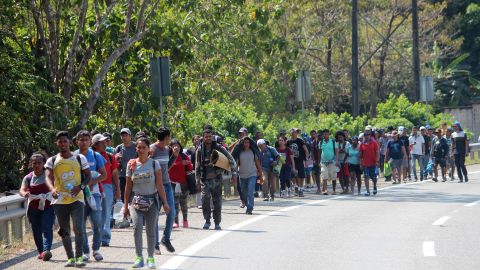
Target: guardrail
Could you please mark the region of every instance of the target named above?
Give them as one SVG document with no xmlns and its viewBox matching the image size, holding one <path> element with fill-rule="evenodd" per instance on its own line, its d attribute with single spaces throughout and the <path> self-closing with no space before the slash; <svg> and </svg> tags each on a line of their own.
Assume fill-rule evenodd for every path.
<svg viewBox="0 0 480 270">
<path fill-rule="evenodd" d="M 7 196 L 0 198 L 0 241 L 4 243 L 11 243 L 12 240 L 23 239 L 24 227 L 23 221 L 25 214 L 25 209 L 24 205 L 25 199 L 17 194 L 15 195 Z"/>
<path fill-rule="evenodd" d="M 469 144 L 470 152 L 470 158 L 473 160 L 475 157 L 475 152 L 477 152 L 478 157 L 480 160 L 480 143 L 472 143 L 474 144 Z"/>
</svg>

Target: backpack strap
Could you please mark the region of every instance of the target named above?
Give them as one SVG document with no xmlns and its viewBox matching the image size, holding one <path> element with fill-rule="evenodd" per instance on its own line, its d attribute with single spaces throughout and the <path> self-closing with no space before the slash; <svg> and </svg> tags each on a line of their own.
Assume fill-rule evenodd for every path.
<svg viewBox="0 0 480 270">
<path fill-rule="evenodd" d="M 30 186 L 31 181 L 33 178 L 34 173 L 33 171 L 31 172 L 30 173 L 26 175 L 27 185 L 29 188 Z"/>
</svg>

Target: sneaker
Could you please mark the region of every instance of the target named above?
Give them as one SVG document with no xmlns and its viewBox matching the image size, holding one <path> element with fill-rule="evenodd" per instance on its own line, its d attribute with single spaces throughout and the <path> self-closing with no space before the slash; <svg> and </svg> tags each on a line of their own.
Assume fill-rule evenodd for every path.
<svg viewBox="0 0 480 270">
<path fill-rule="evenodd" d="M 245 205 L 242 201 L 240 204 L 240 208 L 244 208 L 245 206 Z"/>
<path fill-rule="evenodd" d="M 150 269 L 156 269 L 156 266 L 154 258 L 147 258 L 147 268 Z"/>
<path fill-rule="evenodd" d="M 83 260 L 86 262 L 88 262 L 90 258 L 90 254 L 88 253 L 87 253 L 83 255 Z"/>
<path fill-rule="evenodd" d="M 132 268 L 143 268 L 144 266 L 144 262 L 143 257 L 139 257 L 137 256 L 133 265 L 132 264 Z"/>
<path fill-rule="evenodd" d="M 173 228 L 179 228 L 179 225 L 176 221 L 173 225 Z"/>
<path fill-rule="evenodd" d="M 336 195 L 336 192 L 335 191 L 330 194 L 335 195 Z"/>
<path fill-rule="evenodd" d="M 189 224 L 187 220 L 184 220 L 183 223 L 183 227 L 185 228 L 189 228 Z"/>
<path fill-rule="evenodd" d="M 48 250 L 46 251 L 44 251 L 43 254 L 43 261 L 49 261 L 52 257 L 52 253 Z"/>
<path fill-rule="evenodd" d="M 446 182 L 448 180 L 445 178 L 443 178 L 442 182 Z"/>
<path fill-rule="evenodd" d="M 75 259 L 73 258 L 69 258 L 71 259 L 68 259 L 64 266 L 65 267 L 75 267 Z"/>
<path fill-rule="evenodd" d="M 307 192 L 311 192 L 310 186 L 309 188 L 308 185 L 305 191 Z"/>
<path fill-rule="evenodd" d="M 269 201 L 269 197 L 268 196 L 264 198 L 263 201 Z"/>
<path fill-rule="evenodd" d="M 377 187 L 374 187 L 373 190 L 373 195 L 376 195 L 377 193 Z"/>
<path fill-rule="evenodd" d="M 155 245 L 155 254 L 157 255 L 161 255 L 162 254 L 160 249 L 159 245 Z"/>
<path fill-rule="evenodd" d="M 168 240 L 162 239 L 161 244 L 165 246 L 168 252 L 169 251 L 171 253 L 175 252 L 175 249 L 171 243 L 170 240 Z"/>
<path fill-rule="evenodd" d="M 366 196 L 370 196 L 370 192 L 367 192 L 363 195 Z"/>
<path fill-rule="evenodd" d="M 465 177 L 465 182 L 468 182 L 469 181 L 467 177 Z"/>
<path fill-rule="evenodd" d="M 211 224 L 211 223 L 207 221 L 204 225 L 203 228 L 204 230 L 208 230 L 210 228 Z"/>
<path fill-rule="evenodd" d="M 294 190 L 295 196 L 298 196 L 299 195 L 299 191 L 298 186 L 295 186 Z"/>
<path fill-rule="evenodd" d="M 303 190 L 299 190 L 299 194 L 298 192 L 299 196 L 298 194 L 299 197 L 304 197 L 304 193 Z"/>
<path fill-rule="evenodd" d="M 247 210 L 246 213 L 248 215 L 253 215 L 252 210 Z"/>
<path fill-rule="evenodd" d="M 459 183 L 463 183 L 463 180 L 461 179 L 457 182 Z"/>
<path fill-rule="evenodd" d="M 391 183 L 394 185 L 399 184 L 399 182 L 395 181 Z"/>
<path fill-rule="evenodd" d="M 103 242 L 101 244 L 102 247 L 109 247 L 109 243 Z"/>
<path fill-rule="evenodd" d="M 221 227 L 219 223 L 215 223 L 215 230 L 221 230 Z"/>
<path fill-rule="evenodd" d="M 202 209 L 202 205 L 198 205 L 197 207 L 198 209 Z"/>
<path fill-rule="evenodd" d="M 103 256 L 101 255 L 99 251 L 93 251 L 93 256 L 96 261 L 101 261 L 103 260 Z"/>
<path fill-rule="evenodd" d="M 75 261 L 75 267 L 82 267 L 86 266 L 86 263 L 84 261 L 84 257 L 78 257 Z"/>
<path fill-rule="evenodd" d="M 274 201 L 274 197 L 273 194 L 270 198 L 270 201 Z"/>
<path fill-rule="evenodd" d="M 437 178 L 433 178 L 431 179 L 435 182 L 438 182 L 438 179 Z"/>
<path fill-rule="evenodd" d="M 37 259 L 43 260 L 44 258 L 44 252 L 43 252 L 39 253 L 39 255 L 37 257 Z"/>
<path fill-rule="evenodd" d="M 258 198 L 259 196 L 259 192 L 255 192 L 254 195 L 255 198 Z"/>
</svg>

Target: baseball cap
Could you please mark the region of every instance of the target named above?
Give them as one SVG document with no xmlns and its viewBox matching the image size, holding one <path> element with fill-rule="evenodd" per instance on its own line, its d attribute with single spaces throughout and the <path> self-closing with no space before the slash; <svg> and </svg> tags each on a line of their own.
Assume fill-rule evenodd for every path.
<svg viewBox="0 0 480 270">
<path fill-rule="evenodd" d="M 423 125 L 422 127 L 421 125 L 420 130 L 426 130 L 426 129 Z"/>
<path fill-rule="evenodd" d="M 298 128 L 292 128 L 290 131 L 290 133 L 297 132 L 298 132 Z"/>
<path fill-rule="evenodd" d="M 104 132 L 102 135 L 106 137 L 107 137 L 108 140 L 112 140 L 113 137 L 112 136 L 109 132 Z"/>
<path fill-rule="evenodd" d="M 101 134 L 97 134 L 93 136 L 92 141 L 92 145 L 94 145 L 99 142 L 102 141 L 104 141 L 108 139 L 108 138 L 104 136 Z"/>
<path fill-rule="evenodd" d="M 241 129 L 237 132 L 242 133 L 248 133 L 248 130 L 244 127 L 240 128 Z"/>
<path fill-rule="evenodd" d="M 398 129 L 398 131 L 403 132 L 405 129 L 405 127 L 401 126 L 399 126 Z"/>
<path fill-rule="evenodd" d="M 260 139 L 258 140 L 257 141 L 257 145 L 259 146 L 267 143 L 266 142 L 264 139 Z"/>
<path fill-rule="evenodd" d="M 122 128 L 120 132 L 120 134 L 125 133 L 126 133 L 131 136 L 131 132 L 129 128 Z"/>
<path fill-rule="evenodd" d="M 437 128 L 434 133 L 442 133 L 442 130 L 439 128 Z"/>
</svg>

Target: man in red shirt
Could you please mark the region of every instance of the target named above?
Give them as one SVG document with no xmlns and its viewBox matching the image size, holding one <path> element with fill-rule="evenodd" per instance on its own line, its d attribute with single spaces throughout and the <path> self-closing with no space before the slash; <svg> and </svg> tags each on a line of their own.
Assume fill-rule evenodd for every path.
<svg viewBox="0 0 480 270">
<path fill-rule="evenodd" d="M 110 222 L 111 218 L 111 214 L 114 196 L 115 196 L 116 201 L 121 201 L 121 196 L 119 180 L 119 171 L 118 173 L 119 164 L 116 159 L 115 156 L 106 152 L 106 143 L 105 143 L 108 138 L 100 134 L 96 134 L 92 139 L 92 149 L 99 153 L 106 159 L 105 168 L 107 175 L 104 181 L 101 183 L 103 187 L 104 198 L 102 200 L 102 218 L 103 230 L 101 242 L 102 246 L 108 246 L 111 238 Z"/>
<path fill-rule="evenodd" d="M 377 142 L 372 138 L 371 130 L 366 130 L 364 133 L 364 139 L 359 149 L 359 155 L 365 178 L 365 184 L 366 190 L 365 196 L 370 196 L 369 183 L 369 179 L 371 179 L 374 185 L 373 190 L 373 195 L 377 194 L 377 180 L 376 169 L 379 163 L 379 146 Z"/>
</svg>

